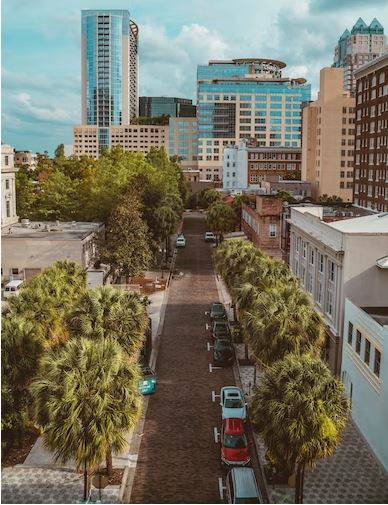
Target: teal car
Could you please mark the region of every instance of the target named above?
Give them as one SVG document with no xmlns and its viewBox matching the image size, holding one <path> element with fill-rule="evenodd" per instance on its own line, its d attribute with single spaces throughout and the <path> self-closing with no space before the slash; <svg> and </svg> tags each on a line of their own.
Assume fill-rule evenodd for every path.
<svg viewBox="0 0 388 505">
<path fill-rule="evenodd" d="M 184 233 L 180 233 L 176 240 L 176 247 L 183 247 L 183 249 L 186 245 L 186 240 L 183 234 Z"/>
<path fill-rule="evenodd" d="M 151 367 L 147 366 L 142 366 L 141 368 L 142 378 L 139 383 L 138 390 L 141 395 L 148 395 L 154 393 L 156 390 L 157 380 L 157 376 L 155 372 Z"/>
</svg>

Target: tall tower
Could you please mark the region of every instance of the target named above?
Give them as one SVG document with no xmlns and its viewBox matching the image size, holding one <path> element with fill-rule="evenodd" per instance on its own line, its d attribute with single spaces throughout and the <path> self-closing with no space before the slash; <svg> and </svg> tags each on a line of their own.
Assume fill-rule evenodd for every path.
<svg viewBox="0 0 388 505">
<path fill-rule="evenodd" d="M 363 65 L 371 61 L 385 53 L 388 49 L 387 44 L 387 38 L 384 34 L 384 28 L 375 17 L 369 26 L 360 17 L 350 32 L 346 29 L 340 38 L 335 49 L 333 67 L 337 67 L 344 68 L 344 89 L 350 91 L 355 91 L 355 83 L 354 72 Z"/>
<path fill-rule="evenodd" d="M 82 125 L 95 125 L 101 128 L 108 128 L 112 125 L 130 124 L 130 118 L 136 115 L 138 107 L 138 29 L 136 24 L 130 20 L 129 10 L 83 10 L 82 15 L 81 66 L 82 88 Z M 102 137 L 108 136 L 101 132 Z"/>
</svg>

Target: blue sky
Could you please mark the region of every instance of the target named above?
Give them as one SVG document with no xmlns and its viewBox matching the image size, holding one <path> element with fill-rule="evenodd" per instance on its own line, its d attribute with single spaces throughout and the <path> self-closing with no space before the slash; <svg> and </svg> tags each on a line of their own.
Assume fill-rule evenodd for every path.
<svg viewBox="0 0 388 505">
<path fill-rule="evenodd" d="M 134 0 L 127 2 L 112 0 L 2 0 L 2 141 L 18 148 L 42 152 L 47 149 L 51 154 L 59 143 L 72 144 L 72 125 L 80 123 L 80 11 L 84 8 L 129 8 L 132 19 L 138 23 L 140 39 L 140 94 L 179 96 L 195 99 L 196 85 L 196 65 L 212 59 L 247 57 L 270 57 L 285 61 L 289 67 L 284 70 L 289 76 L 305 76 L 312 84 L 314 94 L 317 88 L 320 67 L 331 66 L 335 44 L 345 28 L 351 28 L 360 15 L 367 24 L 376 16 L 388 32 L 388 1 L 383 0 L 274 0 Z"/>
</svg>

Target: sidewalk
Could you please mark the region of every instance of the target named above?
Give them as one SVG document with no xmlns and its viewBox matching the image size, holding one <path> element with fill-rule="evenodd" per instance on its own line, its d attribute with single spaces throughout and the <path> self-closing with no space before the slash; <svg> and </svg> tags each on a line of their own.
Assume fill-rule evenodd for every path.
<svg viewBox="0 0 388 505">
<path fill-rule="evenodd" d="M 346 429 L 341 443 L 332 457 L 318 461 L 314 469 L 305 475 L 304 496 L 305 503 L 388 503 L 388 475 L 365 441 L 352 420 L 350 420 Z M 287 486 L 268 486 L 271 498 L 271 503 L 294 503 L 294 489 Z M 244 392 L 247 398 L 251 396 L 254 379 L 254 366 L 240 366 L 240 376 Z M 255 435 L 258 444 L 260 460 L 262 465 L 266 464 L 265 456 L 266 450 L 264 443 L 259 436 Z M 230 304 L 231 300 L 225 286 L 219 278 L 217 282 L 225 304 Z M 244 344 L 236 344 L 236 353 L 238 358 L 244 359 Z M 256 366 L 256 385 L 259 386 L 262 373 Z M 229 317 L 234 317 L 229 312 Z"/>
<path fill-rule="evenodd" d="M 71 461 L 65 465 L 54 461 L 53 454 L 43 446 L 43 438 L 39 437 L 22 465 L 5 468 L 2 472 L 2 503 L 76 503 L 82 499 L 83 493 L 83 475 L 75 472 L 75 464 Z M 159 327 L 168 290 L 163 290 L 148 295 L 151 304 L 146 308 L 151 319 L 153 351 L 151 357 L 155 356 L 154 349 L 157 345 L 158 338 L 160 331 Z M 123 453 L 113 456 L 113 469 L 124 469 L 132 466 L 137 456 L 131 453 L 131 444 L 133 436 L 133 429 L 127 435 L 128 446 Z M 108 485 L 102 492 L 102 503 L 120 503 L 121 485 Z M 99 491 L 92 486 L 92 500 L 98 500 Z M 144 412 L 147 405 L 147 398 L 144 400 Z M 155 272 L 155 276 L 160 277 L 162 272 Z"/>
</svg>

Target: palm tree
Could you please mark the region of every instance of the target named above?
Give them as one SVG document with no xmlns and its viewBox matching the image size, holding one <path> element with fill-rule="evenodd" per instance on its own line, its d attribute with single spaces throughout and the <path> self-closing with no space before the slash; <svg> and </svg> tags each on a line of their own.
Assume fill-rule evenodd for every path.
<svg viewBox="0 0 388 505">
<path fill-rule="evenodd" d="M 12 316 L 8 313 L 3 318 L 2 323 L 1 344 L 2 352 L 1 356 L 2 368 L 2 382 L 6 387 L 8 397 L 8 401 L 3 404 L 4 408 L 2 412 L 2 423 L 8 427 L 11 438 L 13 437 L 14 432 L 16 432 L 19 444 L 25 424 L 25 420 L 30 400 L 30 395 L 27 389 L 38 368 L 38 363 L 44 349 L 44 342 L 41 334 L 33 323 L 18 315 Z"/>
<path fill-rule="evenodd" d="M 148 324 L 148 317 L 144 305 L 140 296 L 133 292 L 124 292 L 109 286 L 100 286 L 85 293 L 81 298 L 77 307 L 67 319 L 69 329 L 73 336 L 92 339 L 111 338 L 117 341 L 128 356 L 132 358 L 141 347 Z"/>
<path fill-rule="evenodd" d="M 225 203 L 221 202 L 216 202 L 211 205 L 207 212 L 207 224 L 212 231 L 213 231 L 220 237 L 220 241 L 222 241 L 223 234 L 234 231 L 236 227 L 236 216 L 234 210 L 230 206 Z"/>
<path fill-rule="evenodd" d="M 89 485 L 88 476 L 89 469 L 93 469 L 105 459 L 112 449 L 117 452 L 122 450 L 126 445 L 125 433 L 134 426 L 141 413 L 141 401 L 137 391 L 139 376 L 138 366 L 130 363 L 118 343 L 111 339 L 93 341 L 82 338 L 69 340 L 64 346 L 54 349 L 50 349 L 42 359 L 40 373 L 31 386 L 31 391 L 35 401 L 36 421 L 44 428 L 43 437 L 45 445 L 54 452 L 55 460 L 65 463 L 74 458 L 77 470 L 84 468 L 84 501 L 88 496 Z"/>
<path fill-rule="evenodd" d="M 341 440 L 341 434 L 346 425 L 349 408 L 349 403 L 344 394 L 344 385 L 333 376 L 328 368 L 320 359 L 307 354 L 300 356 L 290 354 L 266 371 L 252 401 L 251 408 L 251 418 L 255 430 L 261 434 L 267 447 L 267 458 L 278 468 L 287 471 L 288 475 L 296 472 L 295 503 L 303 503 L 303 481 L 305 465 L 312 465 L 315 461 L 332 455 Z"/>
<path fill-rule="evenodd" d="M 313 308 L 309 296 L 292 282 L 281 286 L 264 291 L 257 295 L 252 307 L 244 312 L 242 322 L 245 334 L 256 358 L 264 364 L 269 365 L 282 358 L 288 353 L 300 354 L 310 351 L 316 352 L 324 341 L 324 326 L 322 318 Z"/>
</svg>

